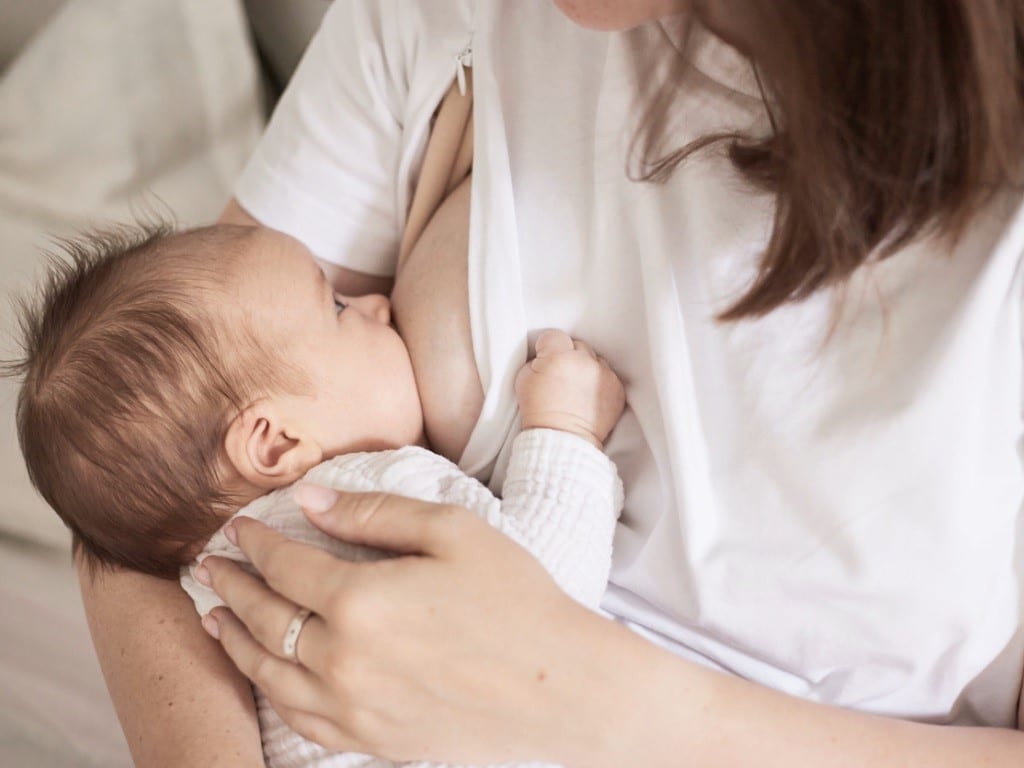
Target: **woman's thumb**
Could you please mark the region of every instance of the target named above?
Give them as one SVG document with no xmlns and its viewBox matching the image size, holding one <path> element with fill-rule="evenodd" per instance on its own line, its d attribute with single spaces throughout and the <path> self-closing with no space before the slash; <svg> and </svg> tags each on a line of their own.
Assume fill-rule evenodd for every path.
<svg viewBox="0 0 1024 768">
<path fill-rule="evenodd" d="M 444 551 L 453 534 L 453 521 L 466 511 L 457 508 L 379 492 L 363 493 L 341 492 L 309 483 L 299 483 L 293 491 L 293 497 L 313 524 L 329 536 L 351 543 L 370 546 L 402 554 L 438 554 Z"/>
</svg>

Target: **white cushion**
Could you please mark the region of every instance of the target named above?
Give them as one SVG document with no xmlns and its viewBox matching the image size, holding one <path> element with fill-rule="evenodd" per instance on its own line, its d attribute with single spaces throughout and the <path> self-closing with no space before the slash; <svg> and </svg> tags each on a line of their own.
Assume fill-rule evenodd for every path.
<svg viewBox="0 0 1024 768">
<path fill-rule="evenodd" d="M 73 0 L 57 12 L 0 79 L 0 297 L 34 283 L 49 235 L 73 232 L 86 224 L 128 220 L 143 207 L 166 204 L 184 226 L 213 221 L 229 196 L 231 183 L 252 149 L 261 129 L 257 68 L 239 0 Z M 0 383 L 0 530 L 40 542 L 66 546 L 68 538 L 61 524 L 30 487 L 15 438 L 14 409 L 17 387 L 7 380 Z M 0 310 L 0 357 L 11 356 L 13 318 L 6 300 Z"/>
</svg>

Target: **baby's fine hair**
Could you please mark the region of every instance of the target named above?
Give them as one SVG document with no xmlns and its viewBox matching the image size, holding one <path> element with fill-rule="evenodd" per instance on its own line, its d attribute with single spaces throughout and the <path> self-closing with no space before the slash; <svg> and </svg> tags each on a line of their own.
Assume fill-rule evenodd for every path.
<svg viewBox="0 0 1024 768">
<path fill-rule="evenodd" d="M 224 490 L 220 472 L 223 438 L 232 418 L 254 394 L 286 385 L 256 338 L 224 321 L 239 248 L 252 233 L 248 228 L 215 226 L 178 232 L 161 223 L 118 227 L 58 241 L 61 253 L 51 256 L 48 272 L 36 296 L 18 303 L 22 356 L 3 365 L 5 375 L 24 377 L 17 403 L 17 430 L 31 482 L 72 532 L 74 552 L 92 566 L 120 566 L 173 580 L 236 505 Z"/>
</svg>

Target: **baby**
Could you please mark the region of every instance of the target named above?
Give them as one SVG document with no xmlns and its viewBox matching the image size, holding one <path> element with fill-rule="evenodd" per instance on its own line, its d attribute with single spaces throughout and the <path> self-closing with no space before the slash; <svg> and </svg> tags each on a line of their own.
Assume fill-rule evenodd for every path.
<svg viewBox="0 0 1024 768">
<path fill-rule="evenodd" d="M 346 559 L 375 559 L 386 554 L 331 539 L 307 522 L 288 488 L 301 479 L 342 490 L 389 492 L 468 507 L 530 550 L 572 597 L 595 608 L 607 583 L 615 521 L 622 506 L 622 488 L 614 467 L 599 448 L 624 410 L 624 394 L 617 376 L 585 346 L 558 332 L 545 332 L 537 342 L 537 357 L 524 367 L 516 381 L 523 431 L 516 437 L 501 500 L 445 459 L 426 450 L 422 412 L 408 352 L 390 321 L 389 301 L 383 296 L 344 297 L 334 293 L 309 252 L 296 240 L 271 230 L 222 225 L 176 233 L 165 227 L 116 231 L 66 243 L 69 260 L 54 266 L 38 305 L 22 309 L 25 357 L 11 368 L 25 377 L 18 403 L 19 439 L 32 482 L 73 533 L 76 550 L 94 564 L 125 567 L 168 578 L 179 578 L 203 615 L 220 601 L 191 575 L 198 560 L 211 553 L 244 560 L 219 529 L 235 514 L 253 516 L 297 539 L 321 546 Z M 392 763 L 363 755 L 330 753 L 289 730 L 256 691 L 267 766 L 311 765 L 382 766 Z"/>
</svg>

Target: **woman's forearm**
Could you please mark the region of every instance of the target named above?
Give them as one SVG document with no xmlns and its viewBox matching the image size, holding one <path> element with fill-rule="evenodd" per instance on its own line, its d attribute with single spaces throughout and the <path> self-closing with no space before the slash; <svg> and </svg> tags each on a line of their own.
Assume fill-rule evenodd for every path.
<svg viewBox="0 0 1024 768">
<path fill-rule="evenodd" d="M 1005 729 L 927 725 L 859 713 L 810 702 L 707 669 L 677 657 L 619 626 L 594 615 L 581 623 L 579 643 L 594 652 L 576 654 L 590 667 L 579 675 L 591 681 L 568 706 L 581 714 L 573 750 L 559 756 L 569 766 L 664 766 L 699 765 L 707 768 L 755 766 L 759 768 L 904 768 L 908 766 L 1017 768 L 1024 764 L 1024 732 Z M 610 695 L 594 695 L 601 688 Z"/>
<path fill-rule="evenodd" d="M 91 572 L 79 563 L 79 579 L 92 637 L 104 676 L 136 766 L 250 766 L 263 764 L 260 736 L 250 684 L 202 629 L 189 598 L 175 583 L 128 571 Z"/>
<path fill-rule="evenodd" d="M 317 262 L 335 291 L 352 296 L 359 296 L 373 293 L 390 294 L 394 282 L 392 278 L 367 274 L 317 259 Z M 218 224 L 233 224 L 243 226 L 265 226 L 246 211 L 234 197 L 228 203 L 218 219 Z"/>
</svg>

